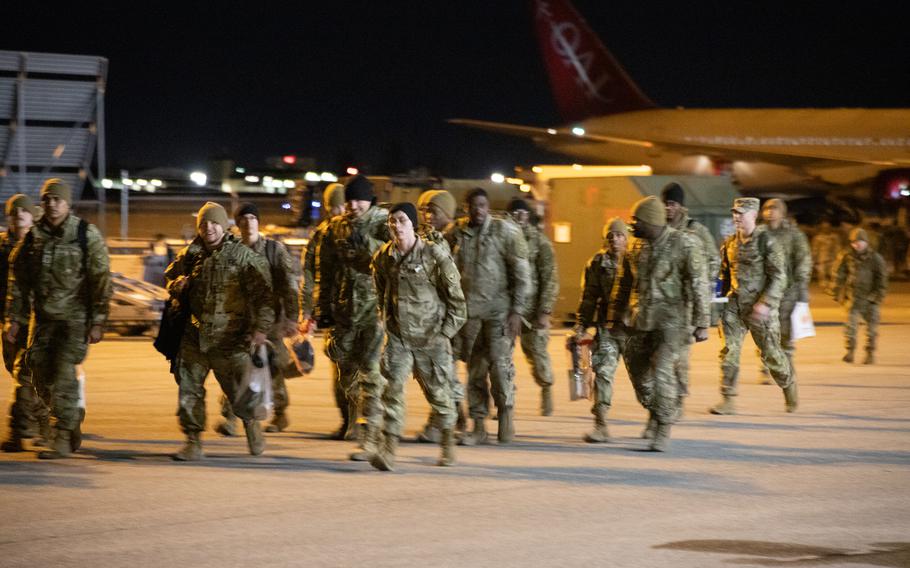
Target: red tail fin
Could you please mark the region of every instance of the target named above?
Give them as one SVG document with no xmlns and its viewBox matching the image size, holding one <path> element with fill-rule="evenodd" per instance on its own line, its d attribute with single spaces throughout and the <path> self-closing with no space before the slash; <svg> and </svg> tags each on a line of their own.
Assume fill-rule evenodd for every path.
<svg viewBox="0 0 910 568">
<path fill-rule="evenodd" d="M 574 121 L 598 115 L 604 115 L 656 107 L 653 102 L 633 82 L 568 0 L 534 0 L 532 4 L 538 39 L 559 111 L 565 120 Z"/>
</svg>

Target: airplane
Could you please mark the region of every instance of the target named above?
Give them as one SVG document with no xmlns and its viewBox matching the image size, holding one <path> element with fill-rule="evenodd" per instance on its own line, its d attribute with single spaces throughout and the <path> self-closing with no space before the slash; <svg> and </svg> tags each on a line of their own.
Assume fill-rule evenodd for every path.
<svg viewBox="0 0 910 568">
<path fill-rule="evenodd" d="M 817 194 L 855 196 L 860 192 L 867 201 L 910 200 L 910 109 L 835 108 L 831 109 L 661 109 L 643 93 L 568 0 L 534 0 L 532 4 L 537 36 L 559 112 L 567 124 L 548 128 L 466 119 L 449 119 L 452 123 L 510 135 L 529 137 L 546 149 L 597 164 L 648 164 L 656 174 L 727 174 L 744 193 L 756 195 L 786 195 L 807 197 Z"/>
</svg>

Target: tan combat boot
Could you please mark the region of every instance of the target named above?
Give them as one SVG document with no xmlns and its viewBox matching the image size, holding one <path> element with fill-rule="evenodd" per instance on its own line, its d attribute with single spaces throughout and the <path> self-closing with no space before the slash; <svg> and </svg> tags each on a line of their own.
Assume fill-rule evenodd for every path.
<svg viewBox="0 0 910 568">
<path fill-rule="evenodd" d="M 653 413 L 649 413 L 649 417 L 644 430 L 642 431 L 641 438 L 646 439 L 653 439 L 655 435 L 658 425 L 656 418 Z"/>
<path fill-rule="evenodd" d="M 441 432 L 432 422 L 432 417 L 427 423 L 422 431 L 417 435 L 416 440 L 422 443 L 440 443 L 441 439 Z"/>
<path fill-rule="evenodd" d="M 852 350 L 848 350 L 842 359 L 843 362 L 848 363 L 853 363 L 854 361 L 854 353 Z"/>
<path fill-rule="evenodd" d="M 723 401 L 715 406 L 709 409 L 709 413 L 717 415 L 735 415 L 736 411 L 733 396 L 725 395 L 723 397 Z"/>
<path fill-rule="evenodd" d="M 455 437 L 453 429 L 443 429 L 441 436 L 441 454 L 437 464 L 439 466 L 451 466 L 455 464 Z"/>
<path fill-rule="evenodd" d="M 199 432 L 188 432 L 186 435 L 187 439 L 183 447 L 172 457 L 177 461 L 200 461 L 203 457 L 200 434 Z"/>
<path fill-rule="evenodd" d="M 463 445 L 470 446 L 486 444 L 488 441 L 488 435 L 485 429 L 484 418 L 476 418 L 474 421 L 474 427 L 472 432 L 466 433 L 462 440 Z"/>
<path fill-rule="evenodd" d="M 785 400 L 785 404 L 786 412 L 791 413 L 796 412 L 798 405 L 798 389 L 797 384 L 794 380 L 789 386 L 783 389 Z"/>
<path fill-rule="evenodd" d="M 553 412 L 553 403 L 551 387 L 550 385 L 542 386 L 541 395 L 541 416 L 551 416 Z"/>
<path fill-rule="evenodd" d="M 399 437 L 394 435 L 385 434 L 378 451 L 372 454 L 369 459 L 370 464 L 375 468 L 381 471 L 394 471 L 395 457 L 398 445 Z"/>
<path fill-rule="evenodd" d="M 360 450 L 349 455 L 349 459 L 353 461 L 369 461 L 373 455 L 379 451 L 380 433 L 378 427 L 367 423 L 364 427 L 365 428 L 363 440 Z"/>
<path fill-rule="evenodd" d="M 467 425 L 467 419 L 465 411 L 463 406 L 461 403 L 457 403 L 456 406 L 457 418 L 456 422 L 455 429 L 460 432 L 465 432 Z"/>
<path fill-rule="evenodd" d="M 231 437 L 236 436 L 236 425 L 237 419 L 233 416 L 229 417 L 231 418 L 226 418 L 219 423 L 215 428 L 215 432 L 223 436 L 227 437 Z"/>
<path fill-rule="evenodd" d="M 289 421 L 285 412 L 280 414 L 275 414 L 269 424 L 266 428 L 265 431 L 269 433 L 283 432 L 289 425 Z"/>
<path fill-rule="evenodd" d="M 871 365 L 875 363 L 874 351 L 867 351 L 866 357 L 865 358 L 863 362 L 864 365 Z"/>
<path fill-rule="evenodd" d="M 512 408 L 503 408 L 499 410 L 498 417 L 498 426 L 497 439 L 500 444 L 507 444 L 512 442 L 514 437 L 513 410 Z"/>
<path fill-rule="evenodd" d="M 69 457 L 72 453 L 71 438 L 71 432 L 64 430 L 55 430 L 53 442 L 50 449 L 41 451 L 38 455 L 39 459 L 57 459 Z"/>
<path fill-rule="evenodd" d="M 244 420 L 244 427 L 249 451 L 251 455 L 257 456 L 262 454 L 265 448 L 265 439 L 260 424 L 258 420 Z"/>
<path fill-rule="evenodd" d="M 606 419 L 607 411 L 605 407 L 599 406 L 595 413 L 595 427 L 592 432 L 590 432 L 584 435 L 584 441 L 590 443 L 606 443 L 610 441 Z"/>
<path fill-rule="evenodd" d="M 655 434 L 650 446 L 650 451 L 660 452 L 664 452 L 668 449 L 670 438 L 671 423 L 658 423 Z"/>
</svg>

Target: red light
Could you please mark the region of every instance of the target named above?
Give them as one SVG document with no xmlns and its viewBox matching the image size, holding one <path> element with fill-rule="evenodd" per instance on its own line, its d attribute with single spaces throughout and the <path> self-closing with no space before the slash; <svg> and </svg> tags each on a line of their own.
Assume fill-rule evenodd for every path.
<svg viewBox="0 0 910 568">
<path fill-rule="evenodd" d="M 287 155 L 282 157 L 282 161 L 286 164 L 292 165 L 296 163 L 297 158 L 293 155 Z"/>
</svg>

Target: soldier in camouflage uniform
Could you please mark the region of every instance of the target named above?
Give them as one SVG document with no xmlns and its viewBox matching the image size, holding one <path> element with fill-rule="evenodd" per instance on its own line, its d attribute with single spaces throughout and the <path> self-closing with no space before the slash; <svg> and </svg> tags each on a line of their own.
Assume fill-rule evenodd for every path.
<svg viewBox="0 0 910 568">
<path fill-rule="evenodd" d="M 187 441 L 174 457 L 177 461 L 195 461 L 203 457 L 200 435 L 205 428 L 205 378 L 211 370 L 230 402 L 234 413 L 243 421 L 250 453 L 257 456 L 264 451 L 265 443 L 259 422 L 254 416 L 254 399 L 239 391 L 240 383 L 251 361 L 251 347 L 264 344 L 274 323 L 271 280 L 268 261 L 226 231 L 228 218 L 224 207 L 209 201 L 197 213 L 197 237 L 179 253 L 166 271 L 168 291 L 183 303 L 189 314 L 177 357 L 175 374 L 179 387 L 178 417 Z"/>
<path fill-rule="evenodd" d="M 678 384 L 675 372 L 678 356 L 691 335 L 699 342 L 707 339 L 707 329 L 710 323 L 710 299 L 705 262 L 700 243 L 686 233 L 667 226 L 665 205 L 653 195 L 637 202 L 632 211 L 634 236 L 638 237 L 631 250 L 629 265 L 634 273 L 627 324 L 632 330 L 624 355 L 626 366 L 639 400 L 650 412 L 649 421 L 643 437 L 652 437 L 651 451 L 665 451 L 669 444 L 671 426 L 678 416 Z"/>
<path fill-rule="evenodd" d="M 287 409 L 289 400 L 284 372 L 291 360 L 283 339 L 297 335 L 297 321 L 299 314 L 298 291 L 298 278 L 293 261 L 286 247 L 281 242 L 259 235 L 259 212 L 254 203 L 242 203 L 235 214 L 235 222 L 240 231 L 242 243 L 265 258 L 269 265 L 272 287 L 272 305 L 275 316 L 275 323 L 267 335 L 268 340 L 269 366 L 273 393 L 274 415 L 265 432 L 281 432 L 288 427 Z M 222 395 L 222 413 L 224 420 L 215 430 L 227 436 L 233 436 L 236 430 L 236 419 L 227 396 Z"/>
<path fill-rule="evenodd" d="M 34 445 L 46 444 L 49 437 L 48 411 L 37 395 L 28 366 L 23 366 L 24 358 L 19 356 L 27 348 L 29 326 L 21 326 L 14 341 L 8 341 L 4 335 L 2 347 L 4 364 L 16 385 L 12 396 L 13 400 L 10 407 L 10 436 L 0 447 L 5 452 L 16 452 L 23 451 L 22 439 L 33 437 L 35 423 L 39 426 L 41 437 Z M 0 323 L 6 320 L 5 314 L 10 255 L 23 236 L 28 232 L 41 212 L 27 195 L 15 194 L 7 201 L 5 209 L 8 230 L 0 235 L 0 317 Z"/>
<path fill-rule="evenodd" d="M 383 336 L 378 314 L 376 293 L 370 269 L 371 256 L 389 239 L 386 209 L 373 206 L 374 195 L 372 183 L 364 176 L 358 175 L 350 179 L 345 186 L 346 214 L 333 220 L 319 250 L 321 278 L 321 285 L 333 291 L 331 297 L 321 292 L 319 298 L 323 312 L 332 314 L 334 326 L 326 335 L 326 354 L 338 365 L 340 382 L 349 403 L 357 411 L 348 419 L 353 421 L 358 413 L 366 420 L 366 427 L 362 444 L 363 450 L 352 454 L 351 459 L 364 462 L 377 451 L 382 417 L 380 400 L 383 381 L 379 369 Z"/>
<path fill-rule="evenodd" d="M 793 376 L 797 376 L 794 363 L 795 342 L 792 338 L 791 317 L 797 302 L 809 303 L 809 285 L 812 269 L 812 260 L 809 242 L 805 234 L 787 219 L 787 206 L 781 199 L 768 199 L 762 207 L 762 217 L 769 233 L 782 249 L 786 265 L 786 284 L 781 297 L 778 313 L 779 317 L 781 347 L 787 357 Z M 771 384 L 769 380 L 766 384 Z"/>
<path fill-rule="evenodd" d="M 885 262 L 882 256 L 869 247 L 866 234 L 863 229 L 857 228 L 850 233 L 851 250 L 843 251 L 835 265 L 834 277 L 830 293 L 848 309 L 848 318 L 845 328 L 846 353 L 843 362 L 852 363 L 857 342 L 857 327 L 861 317 L 866 323 L 867 327 L 865 364 L 873 364 L 880 316 L 880 306 L 884 298 L 888 283 L 888 275 Z"/>
<path fill-rule="evenodd" d="M 385 341 L 381 363 L 382 374 L 386 381 L 382 396 L 383 414 L 383 440 L 380 450 L 369 459 L 373 466 L 381 470 L 391 470 L 405 417 L 404 385 L 409 375 L 413 374 L 434 411 L 436 426 L 441 432 L 441 454 L 438 464 L 443 466 L 454 465 L 454 428 L 456 416 L 451 386 L 452 355 L 451 340 L 466 321 L 466 306 L 460 283 L 460 276 L 450 255 L 444 247 L 419 238 L 414 231 L 418 221 L 416 208 L 411 203 L 400 203 L 390 209 L 389 226 L 393 241 L 382 246 L 372 260 L 372 269 L 380 310 L 385 327 Z"/>
<path fill-rule="evenodd" d="M 671 182 L 662 189 L 661 198 L 665 205 L 667 213 L 667 222 L 670 227 L 687 233 L 699 243 L 706 262 L 708 278 L 709 296 L 713 297 L 715 279 L 718 273 L 719 263 L 718 247 L 709 229 L 701 223 L 689 217 L 688 210 L 685 206 L 685 193 L 683 187 L 675 182 Z M 689 339 L 683 346 L 678 359 L 675 372 L 677 378 L 679 399 L 679 412 L 681 417 L 684 406 L 684 400 L 689 394 L 689 381 L 688 377 L 690 349 L 695 337 L 691 335 Z M 691 331 L 694 332 L 694 326 L 690 325 Z M 691 307 L 691 298 L 689 303 Z"/>
<path fill-rule="evenodd" d="M 24 362 L 16 363 L 30 369 L 37 392 L 50 412 L 54 438 L 52 448 L 39 453 L 39 458 L 54 459 L 68 456 L 81 445 L 79 389 L 75 366 L 84 360 L 89 345 L 101 341 L 109 310 L 109 301 L 112 294 L 108 254 L 104 239 L 96 227 L 69 213 L 73 197 L 70 188 L 62 179 L 52 178 L 45 182 L 40 192 L 44 216 L 20 242 L 12 254 L 8 298 L 8 341 L 17 341 L 20 332 L 34 318 Z"/>
<path fill-rule="evenodd" d="M 553 383 L 553 374 L 548 350 L 550 319 L 559 288 L 557 268 L 553 246 L 549 239 L 530 221 L 532 212 L 526 200 L 517 198 L 509 203 L 508 210 L 514 220 L 521 228 L 527 244 L 530 273 L 527 307 L 522 315 L 528 324 L 522 326 L 520 344 L 524 355 L 530 366 L 533 378 L 541 390 L 541 415 L 550 416 L 553 411 L 552 387 Z"/>
<path fill-rule="evenodd" d="M 827 289 L 832 279 L 832 268 L 842 247 L 840 236 L 833 228 L 829 221 L 825 220 L 820 225 L 819 231 L 814 235 L 811 241 L 811 251 L 815 266 L 815 277 L 820 286 Z"/>
<path fill-rule="evenodd" d="M 577 311 L 573 340 L 580 341 L 588 338 L 587 329 L 592 326 L 596 327 L 591 364 L 595 373 L 594 384 L 595 395 L 592 413 L 595 417 L 595 429 L 583 437 L 585 441 L 591 443 L 602 443 L 610 441 L 607 424 L 607 415 L 611 405 L 615 372 L 626 346 L 628 335 L 625 325 L 633 273 L 626 253 L 628 240 L 628 228 L 621 218 L 616 217 L 607 221 L 603 228 L 604 246 L 588 262 L 582 276 L 582 295 Z"/>
<path fill-rule="evenodd" d="M 468 395 L 470 414 L 474 421 L 474 430 L 462 440 L 467 445 L 487 442 L 484 420 L 489 413 L 490 390 L 497 408 L 499 425 L 497 437 L 500 443 L 509 443 L 513 439 L 514 373 L 512 358 L 515 338 L 521 331 L 521 314 L 527 310 L 527 294 L 530 277 L 526 244 L 519 227 L 511 220 L 494 218 L 490 213 L 488 196 L 483 189 L 478 188 L 469 193 L 466 200 L 469 216 L 456 222 L 446 235 L 461 276 L 461 284 L 466 298 L 469 321 L 462 329 L 461 339 L 465 351 L 470 353 L 468 364 Z"/>
<path fill-rule="evenodd" d="M 446 190 L 430 190 L 422 193 L 418 200 L 418 210 L 423 220 L 418 229 L 419 236 L 430 242 L 438 245 L 444 248 L 446 252 L 451 253 L 449 246 L 444 233 L 453 226 L 457 207 L 455 198 Z M 456 431 L 463 433 L 466 425 L 466 417 L 463 405 L 465 394 L 464 386 L 459 379 L 457 370 L 458 334 L 453 340 L 453 352 L 452 369 L 450 374 L 452 391 L 457 414 Z M 427 421 L 423 429 L 417 436 L 418 442 L 431 443 L 439 443 L 441 439 L 441 432 L 436 425 L 439 421 L 431 407 Z"/>
<path fill-rule="evenodd" d="M 320 308 L 324 305 L 319 300 L 321 294 L 325 293 L 327 297 L 331 297 L 331 291 L 323 285 L 318 252 L 333 218 L 342 214 L 345 206 L 344 185 L 339 183 L 331 183 L 323 191 L 323 205 L 325 216 L 312 233 L 301 255 L 302 278 L 300 295 L 301 315 L 300 329 L 302 333 L 308 333 L 311 320 L 315 320 L 316 324 L 320 329 L 329 330 L 333 324 L 330 313 L 323 314 Z M 336 405 L 341 413 L 342 423 L 338 430 L 331 435 L 332 439 L 340 440 L 345 439 L 352 440 L 356 438 L 356 405 L 351 408 L 340 382 L 338 368 L 334 361 L 330 360 L 333 392 Z"/>
<path fill-rule="evenodd" d="M 787 265 L 782 248 L 765 226 L 755 226 L 760 202 L 754 198 L 737 198 L 731 208 L 736 232 L 725 240 L 721 248 L 721 265 L 720 274 L 722 289 L 728 300 L 723 312 L 721 326 L 722 348 L 720 352 L 722 382 L 721 386 L 722 402 L 709 410 L 714 414 L 736 414 L 734 399 L 737 394 L 740 356 L 743 338 L 746 332 L 750 332 L 773 379 L 784 391 L 787 412 L 795 412 L 798 403 L 797 386 L 786 356 L 781 348 L 779 319 L 777 314 L 787 281 Z"/>
</svg>

